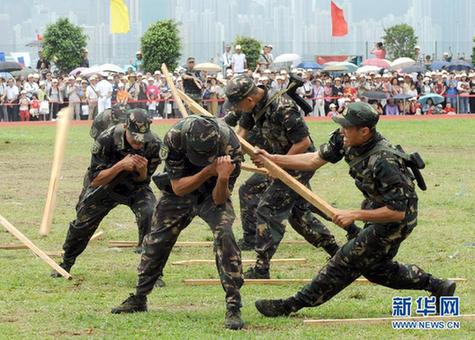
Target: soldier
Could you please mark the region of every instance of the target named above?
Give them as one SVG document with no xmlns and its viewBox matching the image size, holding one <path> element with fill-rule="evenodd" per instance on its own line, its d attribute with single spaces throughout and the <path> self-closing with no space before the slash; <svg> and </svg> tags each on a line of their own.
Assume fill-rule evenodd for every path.
<svg viewBox="0 0 475 340">
<path fill-rule="evenodd" d="M 243 238 L 237 241 L 241 250 L 254 250 L 256 241 L 257 219 L 256 210 L 261 196 L 267 188 L 270 182 L 270 177 L 261 174 L 254 173 L 240 186 L 239 191 L 240 211 L 241 221 L 243 232 Z M 254 129 L 249 132 L 248 141 L 253 145 L 257 146 L 262 149 L 266 149 L 265 139 L 260 136 L 258 129 Z M 227 113 L 223 120 L 230 126 L 235 127 L 243 113 L 231 110 L 227 110 Z M 225 106 L 225 107 L 229 105 L 228 101 Z"/>
<path fill-rule="evenodd" d="M 250 77 L 239 75 L 228 82 L 226 89 L 226 97 L 236 110 L 243 112 L 239 121 L 238 134 L 246 139 L 249 131 L 255 128 L 264 139 L 273 153 L 282 154 L 298 154 L 315 150 L 306 124 L 293 101 L 278 95 L 270 96 L 266 87 L 257 87 Z M 283 237 L 286 228 L 282 222 L 287 219 L 293 228 L 315 247 L 322 247 L 331 255 L 335 254 L 338 248 L 335 238 L 325 226 L 317 219 L 310 212 L 308 203 L 292 190 L 279 180 L 273 180 L 262 195 L 257 208 L 257 228 L 256 247 L 257 259 L 255 267 L 250 267 L 245 274 L 245 278 L 253 278 L 266 279 L 270 278 L 269 270 L 270 261 Z M 290 174 L 307 186 L 314 171 L 294 171 Z"/>
<path fill-rule="evenodd" d="M 270 155 L 261 149 L 254 157 L 255 164 L 262 164 L 262 155 L 268 157 L 282 167 L 304 171 L 314 171 L 328 162 L 336 163 L 343 158 L 350 166 L 350 174 L 355 180 L 355 184 L 365 197 L 361 210 L 338 210 L 333 218 L 335 224 L 344 227 L 357 220 L 365 222 L 365 227 L 356 237 L 345 244 L 340 249 L 320 271 L 310 284 L 301 289 L 296 295 L 285 300 L 256 300 L 256 307 L 264 316 L 273 316 L 288 315 L 304 307 L 313 307 L 323 304 L 353 282 L 357 278 L 362 275 L 372 282 L 396 289 L 428 290 L 435 297 L 438 305 L 440 296 L 452 296 L 455 291 L 455 282 L 438 279 L 427 273 L 417 266 L 401 264 L 393 260 L 403 240 L 407 238 L 417 224 L 417 197 L 413 181 L 414 168 L 407 160 L 408 155 L 395 148 L 375 129 L 380 115 L 367 103 L 351 103 L 343 113 L 332 119 L 342 126 L 332 134 L 329 142 L 321 146 L 318 152 L 292 156 Z"/>
<path fill-rule="evenodd" d="M 190 116 L 179 121 L 165 136 L 164 143 L 169 152 L 166 158 L 164 154 L 162 159 L 166 159 L 165 167 L 170 182 L 160 186 L 162 194 L 153 217 L 151 231 L 144 239 L 144 252 L 138 268 L 138 283 L 135 292 L 119 306 L 112 309 L 112 313 L 129 313 L 147 311 L 147 296 L 152 290 L 156 281 L 162 274 L 170 253 L 181 231 L 189 225 L 195 216 L 201 217 L 210 227 L 214 236 L 214 249 L 217 267 L 223 288 L 226 293 L 227 312 L 225 319 L 225 327 L 231 329 L 240 329 L 243 325 L 240 312 L 241 305 L 240 288 L 243 282 L 242 276 L 241 255 L 233 235 L 232 226 L 235 217 L 230 195 L 239 173 L 242 154 L 239 141 L 233 130 L 223 122 L 215 118 L 196 116 Z"/>
<path fill-rule="evenodd" d="M 97 139 L 92 148 L 91 164 L 88 169 L 89 184 L 84 194 L 80 199 L 76 207 L 76 218 L 70 225 L 63 248 L 64 250 L 63 260 L 60 266 L 69 272 L 80 254 L 84 251 L 91 237 L 104 217 L 119 204 L 126 204 L 134 212 L 139 229 L 138 246 L 141 246 L 144 237 L 149 231 L 156 200 L 149 184 L 152 175 L 160 163 L 160 153 L 161 141 L 155 134 L 150 131 L 150 120 L 145 111 L 140 109 L 131 110 L 127 123 L 113 126 L 103 132 Z M 51 276 L 58 277 L 59 273 L 54 271 Z"/>
<path fill-rule="evenodd" d="M 116 104 L 110 109 L 106 109 L 95 117 L 90 130 L 90 135 L 95 141 L 102 132 L 114 125 L 126 122 L 128 117 L 128 105 Z"/>
</svg>

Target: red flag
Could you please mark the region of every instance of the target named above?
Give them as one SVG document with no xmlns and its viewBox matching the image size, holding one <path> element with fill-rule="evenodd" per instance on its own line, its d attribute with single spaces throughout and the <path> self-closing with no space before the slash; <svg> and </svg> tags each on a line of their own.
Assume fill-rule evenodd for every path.
<svg viewBox="0 0 475 340">
<path fill-rule="evenodd" d="M 332 36 L 344 36 L 348 34 L 348 26 L 346 20 L 345 21 L 343 10 L 336 5 L 332 0 L 331 2 L 331 6 L 332 26 Z"/>
</svg>

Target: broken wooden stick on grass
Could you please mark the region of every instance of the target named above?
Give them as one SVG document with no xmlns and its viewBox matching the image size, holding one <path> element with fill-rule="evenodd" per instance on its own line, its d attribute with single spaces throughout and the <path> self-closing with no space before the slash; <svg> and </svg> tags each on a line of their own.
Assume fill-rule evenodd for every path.
<svg viewBox="0 0 475 340">
<path fill-rule="evenodd" d="M 243 284 L 250 285 L 277 285 L 300 284 L 306 284 L 310 283 L 312 279 L 245 279 Z M 182 281 L 186 285 L 196 286 L 211 285 L 220 285 L 221 281 L 218 279 L 186 279 Z M 355 284 L 375 284 L 364 278 L 359 278 L 354 281 Z M 464 278 L 450 278 L 447 280 L 450 280 L 461 283 L 467 280 Z"/>
<path fill-rule="evenodd" d="M 170 263 L 173 265 L 183 265 L 181 266 L 190 265 L 213 264 L 216 264 L 215 260 L 201 259 L 194 259 L 190 260 L 187 260 L 177 261 Z M 285 259 L 272 259 L 270 264 L 303 264 L 307 262 L 307 258 L 287 258 Z M 242 264 L 245 265 L 251 265 L 255 264 L 256 260 L 254 259 L 242 259 Z"/>
<path fill-rule="evenodd" d="M 0 222 L 6 229 L 8 231 L 25 245 L 52 268 L 62 275 L 65 279 L 72 279 L 72 276 L 66 271 L 62 268 L 43 251 L 39 248 L 30 240 L 16 228 L 7 220 L 2 216 L 0 214 Z"/>
<path fill-rule="evenodd" d="M 213 241 L 184 241 L 182 242 L 176 242 L 174 246 L 177 247 L 213 247 Z M 110 248 L 131 248 L 137 246 L 137 241 L 109 241 L 108 246 Z M 310 244 L 304 240 L 285 240 L 280 243 L 283 244 Z"/>
</svg>

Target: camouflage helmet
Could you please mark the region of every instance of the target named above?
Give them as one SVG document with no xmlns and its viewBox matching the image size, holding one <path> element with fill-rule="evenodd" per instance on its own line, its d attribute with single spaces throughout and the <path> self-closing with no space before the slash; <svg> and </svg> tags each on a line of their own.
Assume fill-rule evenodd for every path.
<svg viewBox="0 0 475 340">
<path fill-rule="evenodd" d="M 186 118 L 182 129 L 185 139 L 186 151 L 186 155 L 190 162 L 198 166 L 206 166 L 212 163 L 218 155 L 220 135 L 220 128 L 217 122 L 215 122 L 213 118 L 198 116 L 191 116 Z"/>
<path fill-rule="evenodd" d="M 230 103 L 234 105 L 238 103 L 249 95 L 256 87 L 255 83 L 254 83 L 253 79 L 248 76 L 242 74 L 236 76 L 227 82 L 225 93 L 227 98 Z"/>
<path fill-rule="evenodd" d="M 111 108 L 111 117 L 114 124 L 125 123 L 127 122 L 129 115 L 129 113 L 128 106 L 123 104 L 117 103 L 118 104 L 114 104 Z"/>
<path fill-rule="evenodd" d="M 332 119 L 343 127 L 374 127 L 377 123 L 379 119 L 379 115 L 377 111 L 369 104 L 362 102 L 348 104 L 343 113 L 333 117 Z"/>
<path fill-rule="evenodd" d="M 126 127 L 133 137 L 137 143 L 145 143 L 146 141 L 150 140 L 152 136 L 150 130 L 151 119 L 148 115 L 146 110 L 136 108 L 138 109 L 133 109 L 128 111 L 129 116 L 126 123 Z"/>
</svg>

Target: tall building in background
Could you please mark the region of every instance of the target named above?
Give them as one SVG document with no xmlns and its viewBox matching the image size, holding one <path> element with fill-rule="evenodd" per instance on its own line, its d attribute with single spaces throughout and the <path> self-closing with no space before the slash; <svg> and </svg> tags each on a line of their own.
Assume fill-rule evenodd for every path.
<svg viewBox="0 0 475 340">
<path fill-rule="evenodd" d="M 92 64 L 111 62 L 118 64 L 126 64 L 135 58 L 135 53 L 140 47 L 140 38 L 151 24 L 163 19 L 175 19 L 179 24 L 182 40 L 182 60 L 191 55 L 202 61 L 218 61 L 225 43 L 232 43 L 238 35 L 252 36 L 264 43 L 271 43 L 274 47 L 274 56 L 283 53 L 298 53 L 306 59 L 313 59 L 315 55 L 335 54 L 358 55 L 366 56 L 376 42 L 381 40 L 386 27 L 406 22 L 414 28 L 423 52 L 438 58 L 451 47 L 455 57 L 464 55 L 468 58 L 471 54 L 472 38 L 475 34 L 475 0 L 400 0 L 396 2 L 364 0 L 334 0 L 344 11 L 349 27 L 349 35 L 342 37 L 331 37 L 330 0 L 128 0 L 124 0 L 129 9 L 131 29 L 129 33 L 113 35 L 109 33 L 109 0 L 82 0 L 77 2 L 60 0 L 15 0 L 14 5 L 9 1 L 0 1 L 0 26 L 2 30 L 0 37 L 0 51 L 6 52 L 19 51 L 29 51 L 34 60 L 38 48 L 24 46 L 43 32 L 47 24 L 55 21 L 60 17 L 67 17 L 74 23 L 81 26 L 89 37 L 88 43 L 89 55 Z"/>
</svg>

